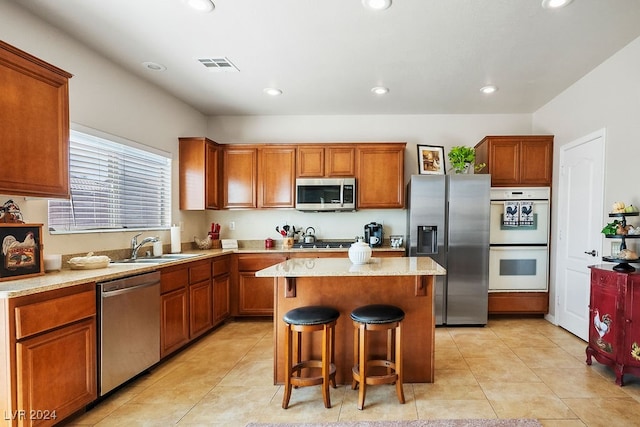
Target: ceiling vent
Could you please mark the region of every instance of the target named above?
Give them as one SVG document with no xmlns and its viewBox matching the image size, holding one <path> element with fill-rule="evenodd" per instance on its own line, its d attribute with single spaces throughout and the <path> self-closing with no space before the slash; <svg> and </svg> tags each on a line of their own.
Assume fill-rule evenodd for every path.
<svg viewBox="0 0 640 427">
<path fill-rule="evenodd" d="M 215 58 L 198 58 L 197 61 L 201 63 L 208 71 L 215 72 L 239 72 L 239 70 L 228 58 L 224 57 L 219 57 Z"/>
</svg>

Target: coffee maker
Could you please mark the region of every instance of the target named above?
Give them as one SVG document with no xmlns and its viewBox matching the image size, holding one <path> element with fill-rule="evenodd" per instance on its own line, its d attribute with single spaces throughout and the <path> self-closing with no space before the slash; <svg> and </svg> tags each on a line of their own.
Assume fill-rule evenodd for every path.
<svg viewBox="0 0 640 427">
<path fill-rule="evenodd" d="M 383 242 L 383 228 L 382 224 L 379 224 L 375 222 L 367 224 L 364 227 L 365 242 L 369 244 L 372 247 L 381 246 Z"/>
</svg>

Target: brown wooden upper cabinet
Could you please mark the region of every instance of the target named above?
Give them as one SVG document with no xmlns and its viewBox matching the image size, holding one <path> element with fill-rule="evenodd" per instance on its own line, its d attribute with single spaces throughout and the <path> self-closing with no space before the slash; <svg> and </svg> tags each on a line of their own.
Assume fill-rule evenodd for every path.
<svg viewBox="0 0 640 427">
<path fill-rule="evenodd" d="M 531 136 L 488 136 L 483 139 L 475 146 L 476 152 L 476 163 L 486 163 L 487 167 L 477 173 L 491 173 L 491 186 L 552 186 L 553 154 L 553 135 L 533 135 Z"/>
<path fill-rule="evenodd" d="M 224 149 L 223 172 L 223 180 L 224 208 L 271 208 L 294 207 L 295 201 L 294 191 L 295 181 L 296 146 L 262 144 L 258 146 L 252 145 L 227 145 Z"/>
<path fill-rule="evenodd" d="M 8 194 L 43 197 L 69 197 L 69 117 L 68 80 L 72 75 L 0 40 L 0 80 L 2 88 L 0 92 L 0 138 L 2 142 L 2 156 L 0 156 L 0 194 Z M 27 162 L 35 167 L 24 167 Z"/>
<path fill-rule="evenodd" d="M 355 145 L 341 144 L 343 145 L 299 145 L 297 159 L 297 177 L 350 177 L 355 176 Z"/>
<path fill-rule="evenodd" d="M 371 144 L 358 144 L 356 152 L 357 202 L 358 209 L 375 208 L 404 208 L 405 191 L 404 180 L 404 153 L 406 143 L 373 143 Z"/>
<path fill-rule="evenodd" d="M 180 210 L 187 210 L 220 209 L 220 182 L 219 175 L 220 169 L 221 149 L 218 144 L 204 137 L 191 137 L 189 138 L 179 138 L 179 168 Z"/>
<path fill-rule="evenodd" d="M 226 146 L 224 150 L 223 163 L 223 197 L 224 199 L 223 208 L 253 208 L 257 207 L 257 199 L 256 195 L 257 181 L 257 149 L 252 146 Z"/>
</svg>

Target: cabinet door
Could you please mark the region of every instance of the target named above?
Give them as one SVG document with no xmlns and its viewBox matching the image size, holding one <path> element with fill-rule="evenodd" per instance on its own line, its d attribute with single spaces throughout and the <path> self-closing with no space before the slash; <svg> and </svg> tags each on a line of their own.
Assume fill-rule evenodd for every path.
<svg viewBox="0 0 640 427">
<path fill-rule="evenodd" d="M 96 374 L 96 333 L 95 318 L 88 319 L 21 341 L 17 343 L 17 407 L 25 411 L 26 416 L 25 425 L 50 426 L 81 409 L 97 397 Z"/>
<path fill-rule="evenodd" d="M 229 273 L 214 277 L 213 282 L 213 322 L 215 326 L 220 323 L 230 316 L 230 312 L 229 295 L 230 277 Z"/>
<path fill-rule="evenodd" d="M 0 80 L 2 87 L 0 91 L 0 138 L 2 142 L 2 154 L 0 158 L 0 194 L 6 194 L 48 197 L 69 197 L 69 142 L 68 80 L 71 75 L 16 48 L 0 41 Z M 24 167 L 26 161 L 33 167 Z"/>
<path fill-rule="evenodd" d="M 620 343 L 618 338 L 622 335 L 622 331 L 625 326 L 617 311 L 619 294 L 618 279 L 617 273 L 594 269 L 591 270 L 591 278 L 590 303 L 589 345 L 598 352 L 610 359 L 615 361 L 619 351 L 618 347 Z"/>
<path fill-rule="evenodd" d="M 213 308 L 212 285 L 210 280 L 206 280 L 189 286 L 189 291 L 190 305 L 189 309 L 190 327 L 190 338 L 192 339 L 204 333 L 213 327 Z"/>
<path fill-rule="evenodd" d="M 492 185 L 503 185 L 501 186 L 518 185 L 520 182 L 520 176 L 519 172 L 520 164 L 520 145 L 518 140 L 499 140 L 497 141 L 490 141 L 489 150 L 489 159 L 488 164 Z"/>
<path fill-rule="evenodd" d="M 357 147 L 357 208 L 404 208 L 404 144 L 373 144 Z"/>
<path fill-rule="evenodd" d="M 189 319 L 188 308 L 189 300 L 187 288 L 180 288 L 174 291 L 161 295 L 161 356 L 163 357 L 178 349 L 189 342 Z"/>
<path fill-rule="evenodd" d="M 624 312 L 625 321 L 624 340 L 624 346 L 622 353 L 625 358 L 623 362 L 625 365 L 637 368 L 640 367 L 640 326 L 634 320 L 640 318 L 640 277 L 634 274 L 628 276 L 627 289 Z"/>
<path fill-rule="evenodd" d="M 322 146 L 298 146 L 297 153 L 298 151 L 297 160 L 297 177 L 323 177 L 325 174 L 325 148 Z"/>
<path fill-rule="evenodd" d="M 272 147 L 263 147 L 258 149 L 258 207 L 263 208 L 293 208 L 295 205 L 295 167 L 296 151 L 295 147 L 285 146 L 274 146 Z"/>
<path fill-rule="evenodd" d="M 257 151 L 255 148 L 233 147 L 227 147 L 224 149 L 223 176 L 223 188 L 224 208 L 253 208 L 257 207 L 256 193 L 257 187 Z"/>
<path fill-rule="evenodd" d="M 215 142 L 203 137 L 179 138 L 179 172 L 180 210 L 189 210 L 220 209 L 220 187 L 219 174 L 220 162 L 219 147 Z"/>
<path fill-rule="evenodd" d="M 355 146 L 342 146 L 340 147 L 327 147 L 325 157 L 326 157 L 325 166 L 326 176 L 331 177 L 350 177 L 355 176 Z"/>
<path fill-rule="evenodd" d="M 524 185 L 541 186 L 551 186 L 552 180 L 553 150 L 553 137 L 543 137 L 541 138 L 527 138 L 522 140 L 520 144 L 520 184 Z"/>
<path fill-rule="evenodd" d="M 206 159 L 205 164 L 205 205 L 206 209 L 220 209 L 220 193 L 219 170 L 220 166 L 219 153 L 219 148 L 215 145 L 211 143 L 207 143 L 205 147 L 206 152 L 205 155 Z"/>
<path fill-rule="evenodd" d="M 255 271 L 250 272 L 239 272 L 239 301 L 238 314 L 249 316 L 269 316 L 273 315 L 274 301 L 274 279 L 270 277 L 266 278 L 263 277 L 259 278 L 255 277 Z"/>
</svg>

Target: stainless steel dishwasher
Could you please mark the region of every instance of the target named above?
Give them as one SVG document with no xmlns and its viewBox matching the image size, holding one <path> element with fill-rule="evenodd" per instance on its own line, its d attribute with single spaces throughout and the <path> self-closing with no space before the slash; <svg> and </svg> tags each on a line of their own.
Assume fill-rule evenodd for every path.
<svg viewBox="0 0 640 427">
<path fill-rule="evenodd" d="M 99 308 L 98 349 L 98 377 L 99 395 L 102 396 L 158 362 L 160 358 L 160 272 L 152 272 L 123 278 L 97 284 L 97 296 Z"/>
</svg>

